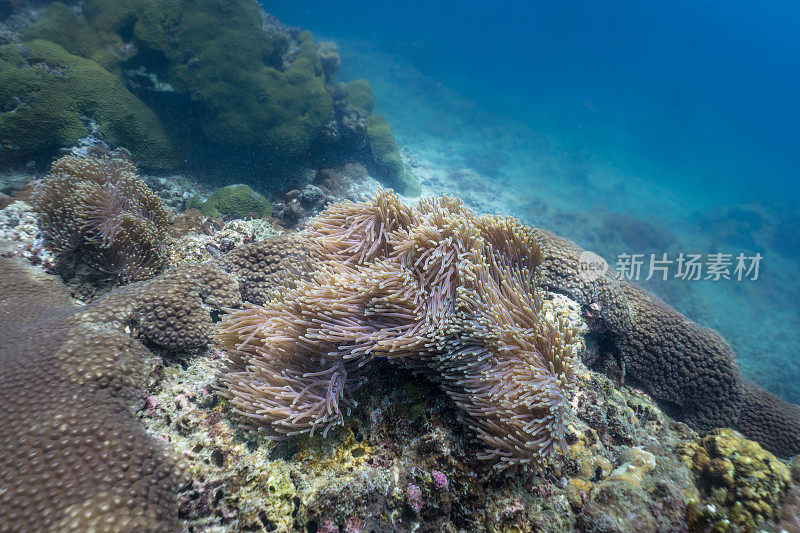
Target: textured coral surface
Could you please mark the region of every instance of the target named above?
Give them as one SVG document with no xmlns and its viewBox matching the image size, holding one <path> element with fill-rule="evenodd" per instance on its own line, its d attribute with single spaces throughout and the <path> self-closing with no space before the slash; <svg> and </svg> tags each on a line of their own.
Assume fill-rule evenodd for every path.
<svg viewBox="0 0 800 533">
<path fill-rule="evenodd" d="M 0 394 L 5 399 L 0 414 L 0 480 L 0 529 L 6 531 L 30 530 L 77 531 L 98 530 L 157 531 L 178 528 L 176 494 L 183 481 L 183 466 L 168 447 L 148 435 L 133 416 L 149 383 L 154 357 L 139 339 L 176 350 L 206 344 L 211 325 L 209 311 L 213 305 L 234 305 L 238 300 L 238 287 L 227 275 L 209 267 L 187 267 L 146 282 L 129 285 L 79 310 L 73 307 L 63 285 L 22 264 L 4 258 L 0 264 Z"/>
<path fill-rule="evenodd" d="M 670 414 L 701 431 L 707 431 L 719 427 L 734 427 L 781 457 L 789 457 L 800 453 L 800 407 L 788 403 L 741 377 L 733 350 L 719 334 L 688 319 L 658 298 L 635 284 L 617 278 L 611 269 L 590 277 L 580 269 L 582 249 L 570 241 L 543 231 L 544 241 L 543 286 L 570 296 L 591 310 L 599 319 L 598 329 L 606 336 L 605 357 L 618 359 L 622 367 L 623 377 L 652 394 Z"/>
</svg>

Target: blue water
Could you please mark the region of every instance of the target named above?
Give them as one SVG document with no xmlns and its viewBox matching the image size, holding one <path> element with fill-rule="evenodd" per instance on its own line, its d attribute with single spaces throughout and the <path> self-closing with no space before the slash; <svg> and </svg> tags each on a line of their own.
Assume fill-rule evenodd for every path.
<svg viewBox="0 0 800 533">
<path fill-rule="evenodd" d="M 758 282 L 642 282 L 688 316 L 721 332 L 736 350 L 744 374 L 790 400 L 800 404 L 800 272 L 795 261 L 800 255 L 800 60 L 800 2 L 693 1 L 521 2 L 352 1 L 299 3 L 284 0 L 265 3 L 265 8 L 287 24 L 310 29 L 317 38 L 337 41 L 344 63 L 338 79 L 368 78 L 377 96 L 376 112 L 386 115 L 401 144 L 411 152 L 423 152 L 443 167 L 474 167 L 485 181 L 514 191 L 512 201 L 497 209 L 551 229 L 605 256 L 612 264 L 617 254 L 642 252 L 761 253 L 764 257 Z M 646 233 L 636 225 L 643 221 L 650 225 Z M 633 220 L 627 232 L 617 226 Z M 458 188 L 444 192 L 469 195 Z"/>
<path fill-rule="evenodd" d="M 287 23 L 308 28 L 320 35 L 362 39 L 396 55 L 402 55 L 423 74 L 433 76 L 486 109 L 524 121 L 538 131 L 545 131 L 573 149 L 608 158 L 624 156 L 631 168 L 662 180 L 668 174 L 675 187 L 704 182 L 692 191 L 711 198 L 721 195 L 731 202 L 758 199 L 779 202 L 797 201 L 800 196 L 800 41 L 800 2 L 691 1 L 661 2 L 622 1 L 598 2 L 448 2 L 379 0 L 372 2 L 269 2 L 266 8 Z"/>
</svg>

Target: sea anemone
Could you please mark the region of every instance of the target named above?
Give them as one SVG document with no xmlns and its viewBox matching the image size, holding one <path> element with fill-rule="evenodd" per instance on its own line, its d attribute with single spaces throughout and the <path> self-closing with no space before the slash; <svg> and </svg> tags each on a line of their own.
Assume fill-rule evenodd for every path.
<svg viewBox="0 0 800 533">
<path fill-rule="evenodd" d="M 452 398 L 462 418 L 487 446 L 483 457 L 502 468 L 526 463 L 542 467 L 563 443 L 563 430 L 578 352 L 575 334 L 565 320 L 544 318 L 537 285 L 542 257 L 538 232 L 511 218 L 475 215 L 454 197 L 425 200 L 412 209 L 390 190 L 380 190 L 373 199 L 360 203 L 346 202 L 332 207 L 315 218 L 299 237 L 316 261 L 317 270 L 307 279 L 261 306 L 253 306 L 228 314 L 216 329 L 215 342 L 228 353 L 229 367 L 222 377 L 222 394 L 229 398 L 246 426 L 276 439 L 320 429 L 325 433 L 354 405 L 352 391 L 364 382 L 363 367 L 378 356 L 425 373 Z"/>
<path fill-rule="evenodd" d="M 34 202 L 46 244 L 55 253 L 65 257 L 88 259 L 93 266 L 118 281 L 128 282 L 152 277 L 165 262 L 164 240 L 171 217 L 162 201 L 137 176 L 135 167 L 123 149 L 112 152 L 98 151 L 86 156 L 67 155 L 55 161 Z"/>
</svg>

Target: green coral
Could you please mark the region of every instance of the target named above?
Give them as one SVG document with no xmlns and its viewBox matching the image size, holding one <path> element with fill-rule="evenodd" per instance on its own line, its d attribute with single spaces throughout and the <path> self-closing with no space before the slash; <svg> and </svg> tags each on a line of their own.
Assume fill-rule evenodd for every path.
<svg viewBox="0 0 800 533">
<path fill-rule="evenodd" d="M 299 157 L 307 153 L 314 138 L 331 117 L 332 101 L 325 87 L 323 75 L 310 33 L 304 32 L 299 35 L 299 53 L 286 71 L 279 70 L 287 44 L 284 36 L 267 34 L 262 28 L 258 4 L 252 0 L 223 1 L 219 0 L 149 2 L 132 30 L 141 45 L 162 54 L 166 60 L 167 79 L 176 90 L 206 104 L 208 115 L 201 125 L 208 137 L 217 143 L 244 145 L 272 151 L 288 158 Z"/>
<path fill-rule="evenodd" d="M 112 144 L 129 148 L 137 161 L 148 167 L 170 167 L 176 163 L 176 156 L 159 120 L 153 112 L 125 88 L 121 80 L 94 62 L 71 54 L 56 44 L 41 39 L 21 44 L 11 44 L 0 47 L 0 135 L 3 147 L 0 151 L 0 160 L 49 155 L 61 147 L 70 146 L 82 137 L 96 131 Z"/>
<path fill-rule="evenodd" d="M 421 191 L 420 186 L 416 178 L 407 171 L 402 162 L 396 142 L 390 126 L 381 115 L 372 115 L 367 118 L 367 133 L 371 152 L 375 167 L 380 176 L 392 187 L 402 194 L 410 196 L 418 196 Z"/>
<path fill-rule="evenodd" d="M 375 102 L 373 92 L 370 83 L 364 79 L 357 79 L 346 84 L 347 97 L 350 103 L 356 107 L 364 110 L 368 114 L 372 113 Z"/>
<path fill-rule="evenodd" d="M 30 40 L 40 39 L 50 41 L 59 45 L 72 54 L 95 61 L 108 70 L 118 73 L 120 63 L 130 55 L 129 51 L 125 53 L 120 37 L 113 33 L 99 31 L 87 22 L 86 18 L 82 15 L 78 14 L 61 2 L 54 2 L 47 7 L 40 19 L 29 26 L 25 33 L 25 39 Z"/>
<path fill-rule="evenodd" d="M 224 187 L 217 190 L 204 202 L 200 202 L 196 197 L 189 200 L 188 207 L 198 209 L 207 217 L 215 218 L 226 215 L 236 218 L 242 218 L 253 214 L 259 217 L 271 216 L 273 209 L 271 203 L 262 195 L 254 191 L 247 185 L 241 184 Z"/>
<path fill-rule="evenodd" d="M 28 30 L 29 38 L 43 38 L 57 43 L 71 53 L 93 60 L 115 73 L 121 73 L 123 61 L 130 59 L 149 68 L 153 67 L 153 58 L 159 58 L 158 72 L 177 92 L 203 104 L 200 126 L 208 138 L 215 143 L 266 150 L 287 159 L 300 158 L 308 153 L 315 138 L 331 118 L 332 104 L 311 34 L 305 31 L 298 36 L 299 50 L 288 67 L 283 71 L 283 57 L 290 45 L 283 34 L 271 34 L 262 29 L 260 8 L 256 0 L 133 0 L 129 2 L 114 0 L 85 0 L 82 14 L 77 14 L 65 5 L 57 2 L 49 6 L 40 20 Z M 134 42 L 136 47 L 124 47 L 123 42 Z"/>
<path fill-rule="evenodd" d="M 151 0 L 128 0 L 124 1 L 114 0 L 83 0 L 82 5 L 82 11 L 84 15 L 99 32 L 103 33 L 116 34 L 127 40 L 132 36 L 133 28 L 143 8 Z"/>
</svg>

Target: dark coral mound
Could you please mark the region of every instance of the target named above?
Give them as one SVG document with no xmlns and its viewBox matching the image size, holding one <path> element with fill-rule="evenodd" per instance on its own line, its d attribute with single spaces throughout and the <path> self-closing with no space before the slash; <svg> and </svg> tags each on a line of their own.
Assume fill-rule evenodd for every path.
<svg viewBox="0 0 800 533">
<path fill-rule="evenodd" d="M 34 204 L 47 245 L 56 254 L 89 262 L 97 269 L 118 281 L 134 281 L 152 277 L 163 265 L 166 257 L 164 244 L 171 216 L 161 199 L 138 178 L 135 167 L 123 149 L 108 153 L 101 151 L 83 157 L 68 155 L 55 161 L 45 181 L 38 191 Z"/>
<path fill-rule="evenodd" d="M 423 200 L 416 208 L 407 207 L 392 191 L 380 190 L 374 199 L 361 203 L 346 202 L 332 207 L 312 221 L 310 230 L 298 236 L 315 261 L 311 279 L 297 281 L 295 287 L 266 300 L 265 305 L 234 312 L 222 321 L 214 340 L 229 353 L 230 367 L 223 377 L 224 393 L 242 418 L 244 427 L 257 428 L 274 439 L 329 428 L 342 422 L 353 401 L 352 391 L 364 383 L 362 368 L 376 356 L 428 373 L 452 398 L 462 418 L 487 447 L 482 456 L 502 468 L 522 464 L 544 465 L 564 442 L 563 431 L 578 349 L 572 326 L 557 317 L 545 317 L 536 287 L 542 258 L 535 230 L 507 217 L 478 217 L 453 198 Z"/>
<path fill-rule="evenodd" d="M 100 530 L 137 531 L 177 530 L 176 493 L 183 480 L 183 465 L 164 444 L 150 437 L 135 419 L 134 412 L 141 403 L 141 389 L 149 382 L 154 357 L 138 338 L 174 349 L 205 344 L 210 323 L 209 305 L 234 305 L 238 299 L 235 283 L 226 275 L 210 267 L 192 267 L 176 270 L 149 282 L 130 285 L 78 311 L 72 306 L 63 286 L 12 260 L 0 259 L 0 394 L 3 398 L 0 420 L 0 531 L 77 531 Z"/>
<path fill-rule="evenodd" d="M 582 270 L 581 249 L 570 241 L 543 231 L 545 256 L 543 285 L 550 290 L 565 293 L 586 307 L 587 311 L 599 320 L 608 356 L 618 360 L 625 377 L 653 395 L 667 412 L 703 432 L 719 427 L 734 427 L 778 456 L 787 457 L 800 453 L 800 407 L 787 403 L 741 377 L 733 350 L 719 334 L 690 320 L 656 297 L 635 284 L 618 278 L 611 269 L 598 273 Z"/>
<path fill-rule="evenodd" d="M 290 235 L 281 235 L 265 241 L 248 244 L 231 251 L 219 260 L 220 267 L 234 276 L 239 282 L 242 299 L 248 302 L 262 305 L 272 298 L 278 296 L 287 289 L 294 288 L 299 280 L 308 279 L 314 269 L 308 251 L 297 239 Z"/>
<path fill-rule="evenodd" d="M 787 457 L 800 454 L 800 406 L 789 403 L 749 380 L 742 378 L 742 408 L 735 426 L 740 431 L 749 438 L 758 441 L 765 448 L 783 457 Z"/>
<path fill-rule="evenodd" d="M 707 431 L 719 427 L 731 427 L 736 423 L 741 403 L 741 380 L 734 352 L 723 338 L 713 330 L 698 325 L 676 311 L 661 300 L 633 283 L 622 281 L 620 286 L 632 313 L 634 327 L 621 333 L 615 342 L 624 357 L 626 373 L 644 384 L 648 392 L 679 407 L 676 416 L 699 431 Z"/>
</svg>

